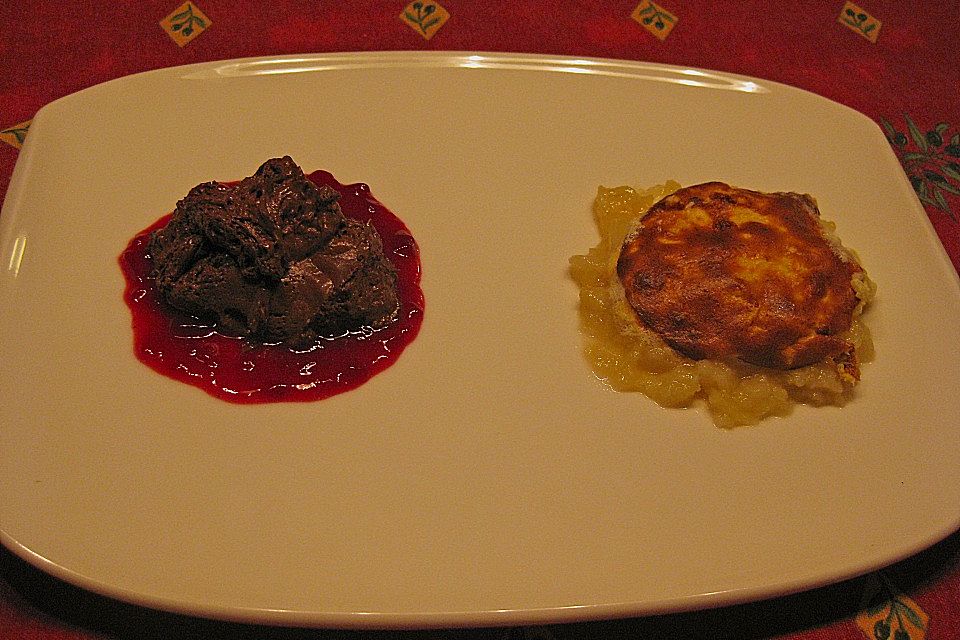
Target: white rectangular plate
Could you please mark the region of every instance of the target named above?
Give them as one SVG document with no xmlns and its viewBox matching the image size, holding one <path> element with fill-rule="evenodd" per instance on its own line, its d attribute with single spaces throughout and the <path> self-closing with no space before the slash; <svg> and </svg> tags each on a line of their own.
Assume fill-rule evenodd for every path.
<svg viewBox="0 0 960 640">
<path fill-rule="evenodd" d="M 851 577 L 917 552 L 960 527 L 960 286 L 883 133 L 866 117 L 809 93 L 762 80 L 642 63 L 494 54 L 374 53 L 243 60 L 167 69 L 112 81 L 49 104 L 34 118 L 0 217 L 0 535 L 5 546 L 56 576 L 101 593 L 148 606 L 210 617 L 298 625 L 386 627 L 536 623 L 696 609 L 774 596 Z M 664 410 L 640 394 L 615 394 L 594 378 L 581 354 L 576 288 L 567 275 L 568 258 L 596 243 L 590 206 L 598 185 L 652 185 L 671 178 L 685 184 L 717 179 L 750 189 L 810 192 L 880 287 L 868 317 L 877 347 L 854 400 L 843 409 L 799 407 L 791 416 L 728 432 L 715 428 L 703 409 Z M 227 404 L 155 373 L 136 361 L 117 257 L 132 236 L 162 215 L 199 181 L 241 179 L 268 158 L 289 153 L 305 170 L 328 169 L 342 182 L 363 182 L 409 225 L 421 247 L 426 311 L 421 334 L 393 367 L 355 391 L 322 402 L 247 406 Z"/>
</svg>

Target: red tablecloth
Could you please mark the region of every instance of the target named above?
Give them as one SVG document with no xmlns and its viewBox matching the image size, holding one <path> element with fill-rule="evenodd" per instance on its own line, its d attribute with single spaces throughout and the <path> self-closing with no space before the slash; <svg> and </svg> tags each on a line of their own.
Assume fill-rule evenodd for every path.
<svg viewBox="0 0 960 640">
<path fill-rule="evenodd" d="M 216 59 L 310 52 L 382 50 L 451 50 L 528 52 L 629 59 L 693 66 L 761 77 L 801 87 L 859 110 L 882 125 L 955 266 L 960 267 L 960 8 L 956 1 L 919 3 L 872 0 L 860 7 L 843 1 L 776 4 L 768 2 L 713 3 L 700 0 L 618 0 L 606 3 L 470 0 L 420 0 L 411 3 L 362 0 L 338 3 L 279 0 L 269 3 L 215 0 L 179 5 L 176 0 L 129 3 L 57 2 L 45 1 L 0 4 L 0 140 L 0 195 L 6 192 L 22 139 L 35 112 L 46 103 L 95 84 L 139 71 Z M 696 613 L 538 628 L 434 631 L 422 635 L 438 638 L 558 639 L 569 638 L 868 638 L 901 640 L 960 638 L 960 533 L 893 567 L 841 584 L 767 602 Z M 253 627 L 201 620 L 146 610 L 90 594 L 44 575 L 4 550 L 0 550 L 0 637 L 32 639 L 149 638 L 264 638 L 401 637 L 408 633 L 342 633 Z M 909 505 L 877 504 L 892 517 L 908 517 Z"/>
</svg>

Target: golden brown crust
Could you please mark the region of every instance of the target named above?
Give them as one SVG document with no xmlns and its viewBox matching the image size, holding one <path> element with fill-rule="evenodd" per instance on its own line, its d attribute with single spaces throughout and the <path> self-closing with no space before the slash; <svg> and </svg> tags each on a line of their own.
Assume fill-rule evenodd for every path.
<svg viewBox="0 0 960 640">
<path fill-rule="evenodd" d="M 616 268 L 626 295 L 639 320 L 678 351 L 694 359 L 736 357 L 753 364 L 780 369 L 796 368 L 831 358 L 854 379 L 860 377 L 852 344 L 839 335 L 849 329 L 858 299 L 850 281 L 862 268 L 825 235 L 814 200 L 808 196 L 790 193 L 764 193 L 736 188 L 717 181 L 683 188 L 655 204 L 624 243 Z"/>
</svg>

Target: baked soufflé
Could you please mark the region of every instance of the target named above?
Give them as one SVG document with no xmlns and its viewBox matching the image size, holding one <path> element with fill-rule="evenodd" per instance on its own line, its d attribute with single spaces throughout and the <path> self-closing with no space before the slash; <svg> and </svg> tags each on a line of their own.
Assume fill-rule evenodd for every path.
<svg viewBox="0 0 960 640">
<path fill-rule="evenodd" d="M 253 175 L 233 184 L 207 182 L 194 187 L 178 204 L 168 224 L 153 235 L 148 249 L 155 266 L 156 285 L 162 299 L 174 308 L 215 324 L 217 332 L 262 343 L 282 343 L 294 348 L 307 348 L 319 338 L 340 335 L 366 327 L 381 328 L 396 318 L 398 310 L 395 268 L 383 254 L 381 240 L 373 226 L 345 217 L 338 204 L 339 193 L 330 187 L 316 187 L 289 156 L 268 160 Z"/>
</svg>

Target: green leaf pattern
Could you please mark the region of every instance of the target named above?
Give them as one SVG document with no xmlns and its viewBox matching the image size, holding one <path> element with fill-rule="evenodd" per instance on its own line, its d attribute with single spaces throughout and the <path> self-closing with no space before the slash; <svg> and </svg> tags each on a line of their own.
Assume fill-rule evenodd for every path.
<svg viewBox="0 0 960 640">
<path fill-rule="evenodd" d="M 2 130 L 0 134 L 4 134 L 13 135 L 17 141 L 18 144 L 23 144 L 27 133 L 30 126 L 25 126 L 23 127 L 15 127 Z"/>
<path fill-rule="evenodd" d="M 426 35 L 429 28 L 440 22 L 440 17 L 435 15 L 436 10 L 436 6 L 429 2 L 422 2 L 418 1 L 411 4 L 411 8 L 417 13 L 414 14 L 409 11 L 404 12 L 405 17 L 419 28 L 422 34 Z"/>
<path fill-rule="evenodd" d="M 880 587 L 873 600 L 865 607 L 866 613 L 872 617 L 886 613 L 883 617 L 875 622 L 872 629 L 874 640 L 918 640 L 911 633 L 911 627 L 922 632 L 926 631 L 926 625 L 920 614 L 914 610 L 909 601 L 900 595 L 897 589 L 883 572 L 879 572 Z"/>
<path fill-rule="evenodd" d="M 651 25 L 658 30 L 664 29 L 667 23 L 671 23 L 675 21 L 674 17 L 660 8 L 652 2 L 649 2 L 648 5 L 638 12 L 641 17 L 643 25 Z"/>
<path fill-rule="evenodd" d="M 888 139 L 898 156 L 916 193 L 923 204 L 946 213 L 955 222 L 959 221 L 957 215 L 951 207 L 947 195 L 960 196 L 960 133 L 949 134 L 951 123 L 940 122 L 925 131 L 908 115 L 904 113 L 905 133 L 885 119 L 881 119 L 881 125 Z"/>
<path fill-rule="evenodd" d="M 204 29 L 206 25 L 205 21 L 200 17 L 194 14 L 192 5 L 188 3 L 185 10 L 171 17 L 171 29 L 174 31 L 179 31 L 183 36 L 188 37 L 193 33 L 195 27 L 200 29 Z"/>
<path fill-rule="evenodd" d="M 877 27 L 877 23 L 870 20 L 870 16 L 862 12 L 858 12 L 851 8 L 847 8 L 842 16 L 844 23 L 852 27 L 866 36 Z"/>
</svg>

